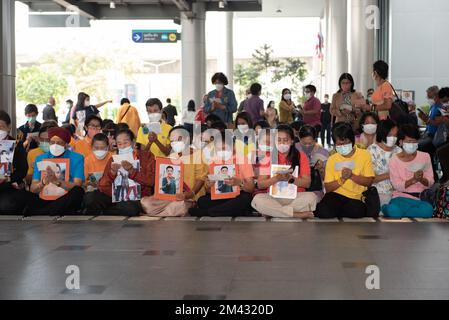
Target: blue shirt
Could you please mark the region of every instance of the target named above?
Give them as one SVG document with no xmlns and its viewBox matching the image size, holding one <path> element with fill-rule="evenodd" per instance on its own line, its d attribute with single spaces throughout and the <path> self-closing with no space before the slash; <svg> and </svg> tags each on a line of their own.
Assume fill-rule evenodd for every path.
<svg viewBox="0 0 449 320">
<path fill-rule="evenodd" d="M 52 159 L 56 158 L 61 159 L 69 159 L 70 163 L 69 182 L 73 183 L 74 179 L 80 179 L 83 181 L 85 180 L 84 171 L 84 156 L 78 153 L 68 150 L 66 150 L 62 156 L 58 157 L 53 156 L 50 152 L 45 153 L 37 157 L 33 165 L 34 169 L 33 180 L 41 180 L 41 173 L 37 167 L 37 163 L 42 161 L 45 159 Z"/>
<path fill-rule="evenodd" d="M 440 104 L 434 104 L 431 108 L 430 110 L 429 119 L 434 120 L 435 120 L 436 117 L 442 116 L 440 109 L 444 107 Z M 432 136 L 434 136 L 436 133 L 438 129 L 438 126 L 433 126 L 435 125 L 428 124 L 426 128 L 426 131 Z"/>
<path fill-rule="evenodd" d="M 237 110 L 237 106 L 238 104 L 233 91 L 225 87 L 220 101 L 226 108 L 225 110 L 215 109 L 211 114 L 217 115 L 224 123 L 228 124 L 233 122 L 233 115 Z M 208 93 L 208 97 L 203 110 L 207 113 L 210 113 L 212 106 L 210 99 L 215 99 L 217 94 L 217 90 L 214 90 Z"/>
</svg>

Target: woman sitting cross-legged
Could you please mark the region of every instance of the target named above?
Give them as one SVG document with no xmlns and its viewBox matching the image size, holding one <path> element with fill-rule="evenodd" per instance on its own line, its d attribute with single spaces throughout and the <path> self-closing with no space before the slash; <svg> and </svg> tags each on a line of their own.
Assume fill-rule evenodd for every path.
<svg viewBox="0 0 449 320">
<path fill-rule="evenodd" d="M 198 208 L 193 208 L 189 210 L 189 214 L 193 216 L 209 216 L 214 217 L 227 216 L 231 217 L 244 216 L 248 216 L 252 215 L 251 201 L 252 197 L 251 195 L 254 190 L 254 175 L 252 165 L 246 161 L 246 163 L 241 163 L 236 160 L 235 151 L 233 150 L 232 137 L 228 137 L 226 141 L 226 135 L 223 131 L 220 139 L 213 140 L 217 156 L 213 161 L 214 164 L 219 164 L 222 169 L 221 173 L 228 171 L 228 166 L 236 166 L 238 173 L 227 180 L 215 182 L 211 181 L 207 178 L 205 184 L 207 194 L 198 199 Z M 233 192 L 233 187 L 240 187 L 240 194 L 234 198 L 230 199 L 226 199 L 212 200 L 211 193 L 211 188 L 217 187 L 214 184 L 217 183 L 219 192 Z"/>
<path fill-rule="evenodd" d="M 268 189 L 273 186 L 279 186 L 279 182 L 284 188 L 294 184 L 297 188 L 296 199 L 284 199 L 272 197 L 270 194 L 264 193 L 257 194 L 252 201 L 253 208 L 263 215 L 279 218 L 290 218 L 294 217 L 301 218 L 311 218 L 315 209 L 317 201 L 316 195 L 311 192 L 305 192 L 310 186 L 311 181 L 309 160 L 305 154 L 297 150 L 294 144 L 294 133 L 292 128 L 287 125 L 281 125 L 277 127 L 276 144 L 277 164 L 290 166 L 292 170 L 299 169 L 297 178 L 290 173 L 275 174 L 271 178 L 271 168 L 274 164 L 269 157 L 259 168 L 258 187 L 259 190 Z"/>
<path fill-rule="evenodd" d="M 390 179 L 394 189 L 392 199 L 389 204 L 382 207 L 382 212 L 386 217 L 397 218 L 407 217 L 412 218 L 431 218 L 433 215 L 433 206 L 429 203 L 424 201 L 420 201 L 420 196 L 422 192 L 431 187 L 434 183 L 433 173 L 431 160 L 429 154 L 418 151 L 418 140 L 420 136 L 419 128 L 415 125 L 403 125 L 400 129 L 400 141 L 403 151 L 392 158 L 390 162 Z"/>
<path fill-rule="evenodd" d="M 345 218 L 362 218 L 366 216 L 367 207 L 362 201 L 363 194 L 372 184 L 375 176 L 371 160 L 370 153 L 355 146 L 355 136 L 352 127 L 349 123 L 337 123 L 333 129 L 333 139 L 336 146 L 337 153 L 330 156 L 326 164 L 325 177 L 325 185 L 326 193 L 322 201 L 318 204 L 315 216 L 321 219 Z"/>
<path fill-rule="evenodd" d="M 182 163 L 184 168 L 183 171 L 183 182 L 182 191 L 176 194 L 176 201 L 164 200 L 156 199 L 154 196 L 142 198 L 141 203 L 142 207 L 146 215 L 162 217 L 185 216 L 190 208 L 194 206 L 197 199 L 205 194 L 204 185 L 208 169 L 207 165 L 202 162 L 202 155 L 201 150 L 193 151 L 190 145 L 190 133 L 182 126 L 172 128 L 169 134 L 172 150 L 169 156 L 174 163 Z"/>
<path fill-rule="evenodd" d="M 127 129 L 116 132 L 117 155 L 128 156 L 134 160 L 124 160 L 119 163 L 114 162 L 114 158 L 110 158 L 104 170 L 103 175 L 98 184 L 98 190 L 86 194 L 84 200 L 85 214 L 100 215 L 110 215 L 137 216 L 141 213 L 140 198 L 152 194 L 155 176 L 155 163 L 153 155 L 150 152 L 141 150 L 135 150 L 135 137 L 131 130 Z"/>
</svg>

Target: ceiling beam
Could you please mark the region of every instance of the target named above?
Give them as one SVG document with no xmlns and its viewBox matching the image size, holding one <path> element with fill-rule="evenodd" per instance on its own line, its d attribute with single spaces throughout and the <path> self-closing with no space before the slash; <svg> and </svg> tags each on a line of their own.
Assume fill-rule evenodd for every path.
<svg viewBox="0 0 449 320">
<path fill-rule="evenodd" d="M 172 0 L 172 1 L 177 7 L 180 11 L 190 11 L 192 10 L 191 6 L 189 2 L 185 0 Z"/>
<path fill-rule="evenodd" d="M 68 11 L 79 12 L 79 14 L 86 17 L 90 19 L 97 19 L 98 17 L 98 4 L 82 2 L 78 1 L 70 0 L 54 0 L 52 1 L 63 7 Z"/>
</svg>

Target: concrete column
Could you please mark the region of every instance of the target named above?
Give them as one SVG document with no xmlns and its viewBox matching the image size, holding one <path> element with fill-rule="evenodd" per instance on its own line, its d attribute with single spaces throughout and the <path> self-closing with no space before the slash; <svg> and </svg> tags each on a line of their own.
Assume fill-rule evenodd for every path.
<svg viewBox="0 0 449 320">
<path fill-rule="evenodd" d="M 372 64 L 374 63 L 375 47 L 375 28 L 369 29 L 365 24 L 366 16 L 365 10 L 369 6 L 378 4 L 376 0 L 350 0 L 350 33 L 349 54 L 349 72 L 353 75 L 357 90 L 365 94 L 367 90 L 373 86 L 373 81 L 371 76 L 372 70 Z"/>
<path fill-rule="evenodd" d="M 0 3 L 0 70 L 0 110 L 4 110 L 10 115 L 12 122 L 12 135 L 15 135 L 16 127 L 16 106 L 15 83 L 16 70 L 15 65 L 15 0 L 2 0 Z"/>
<path fill-rule="evenodd" d="M 326 0 L 326 8 L 325 13 L 327 22 L 327 35 L 328 39 L 326 41 L 327 45 L 326 72 L 327 91 L 331 95 L 338 90 L 338 80 L 342 73 L 348 72 L 348 57 L 347 34 L 347 0 Z"/>
<path fill-rule="evenodd" d="M 228 88 L 233 89 L 234 68 L 233 35 L 233 22 L 234 12 L 223 12 L 221 14 L 223 19 L 223 23 L 221 24 L 223 27 L 222 37 L 223 41 L 221 41 L 222 46 L 219 51 L 218 56 L 218 67 L 217 72 L 223 72 L 227 76 L 229 83 Z"/>
<path fill-rule="evenodd" d="M 183 12 L 181 16 L 182 34 L 181 42 L 182 40 L 182 108 L 186 107 L 189 100 L 194 99 L 197 106 L 201 104 L 202 97 L 206 92 L 206 81 L 205 77 L 206 73 L 205 31 L 205 2 L 194 2 L 192 5 L 192 9 L 194 13 L 194 18 L 188 18 Z"/>
</svg>

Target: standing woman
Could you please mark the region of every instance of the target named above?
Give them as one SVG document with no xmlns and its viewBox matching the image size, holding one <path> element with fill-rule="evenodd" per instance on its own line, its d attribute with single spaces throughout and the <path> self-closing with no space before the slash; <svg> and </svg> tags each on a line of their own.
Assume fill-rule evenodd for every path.
<svg viewBox="0 0 449 320">
<path fill-rule="evenodd" d="M 296 107 L 294 103 L 291 98 L 291 90 L 286 88 L 282 90 L 282 94 L 281 101 L 279 105 L 280 118 L 280 122 L 284 124 L 290 124 L 294 121 L 293 116 L 294 112 L 295 114 Z"/>
<path fill-rule="evenodd" d="M 196 112 L 195 108 L 195 104 L 194 100 L 189 100 L 188 104 L 187 105 L 187 109 L 184 109 L 183 114 L 183 124 L 185 128 L 189 131 L 190 135 L 193 136 L 193 125 L 195 121 Z"/>
<path fill-rule="evenodd" d="M 212 114 L 216 115 L 225 123 L 231 128 L 233 120 L 233 115 L 237 110 L 237 106 L 238 104 L 234 92 L 226 87 L 228 84 L 228 80 L 226 76 L 222 73 L 215 73 L 211 80 L 213 85 L 215 85 L 215 89 L 208 93 L 208 97 L 204 107 L 204 111 L 208 114 Z"/>
<path fill-rule="evenodd" d="M 95 115 L 99 114 L 100 111 L 98 109 L 103 106 L 109 103 L 112 103 L 112 99 L 96 105 L 91 105 L 90 102 L 90 96 L 83 92 L 78 93 L 78 98 L 75 110 L 73 117 L 74 120 L 77 120 L 77 112 L 84 111 L 85 113 L 84 119 L 86 119 L 91 115 Z"/>
<path fill-rule="evenodd" d="M 378 114 L 380 120 L 384 120 L 388 118 L 390 109 L 391 109 L 393 102 L 393 89 L 391 85 L 387 80 L 388 79 L 389 67 L 387 63 L 380 60 L 373 64 L 373 72 L 372 76 L 377 85 L 376 89 L 371 96 L 373 107 Z"/>
<path fill-rule="evenodd" d="M 336 118 L 335 123 L 343 122 L 347 122 L 351 124 L 355 127 L 357 126 L 357 114 L 360 113 L 360 109 L 364 110 L 369 111 L 369 107 L 366 102 L 361 93 L 355 90 L 355 84 L 352 75 L 348 73 L 341 74 L 339 81 L 339 91 L 333 95 L 332 101 L 331 108 L 330 108 L 332 116 Z"/>
</svg>

